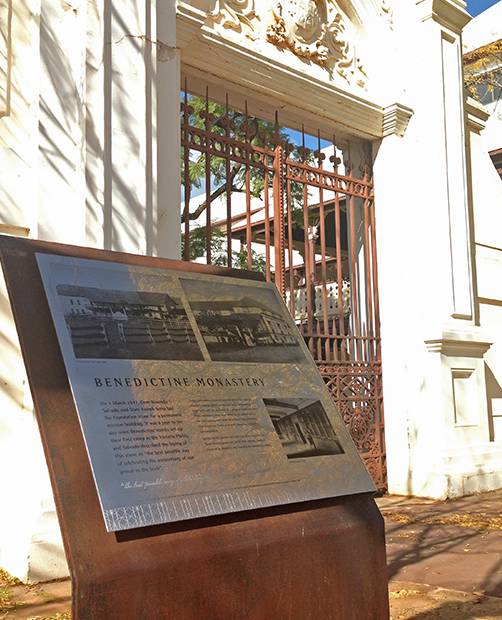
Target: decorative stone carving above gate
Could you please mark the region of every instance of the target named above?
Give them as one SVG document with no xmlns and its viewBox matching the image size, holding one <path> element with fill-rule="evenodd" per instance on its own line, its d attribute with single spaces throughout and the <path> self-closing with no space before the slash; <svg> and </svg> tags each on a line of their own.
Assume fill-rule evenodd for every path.
<svg viewBox="0 0 502 620">
<path fill-rule="evenodd" d="M 255 0 L 218 0 L 215 7 L 211 13 L 211 18 L 217 23 L 225 28 L 234 30 L 238 32 L 245 32 L 247 36 L 253 39 L 257 38 L 253 21 L 260 20 L 255 11 Z"/>
<path fill-rule="evenodd" d="M 355 48 L 348 35 L 344 18 L 337 5 L 333 0 L 280 0 L 272 10 L 273 22 L 268 28 L 266 34 L 268 41 L 281 49 L 288 49 L 297 56 L 311 61 L 330 70 L 334 70 L 350 83 L 354 83 L 364 87 L 366 75 L 359 59 L 356 54 Z"/>
</svg>

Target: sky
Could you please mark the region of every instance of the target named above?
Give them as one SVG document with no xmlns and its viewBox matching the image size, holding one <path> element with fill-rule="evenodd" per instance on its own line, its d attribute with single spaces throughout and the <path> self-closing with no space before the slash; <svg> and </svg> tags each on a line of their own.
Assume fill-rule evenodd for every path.
<svg viewBox="0 0 502 620">
<path fill-rule="evenodd" d="M 467 0 L 467 10 L 471 15 L 475 16 L 482 12 L 496 3 L 500 0 Z"/>
</svg>

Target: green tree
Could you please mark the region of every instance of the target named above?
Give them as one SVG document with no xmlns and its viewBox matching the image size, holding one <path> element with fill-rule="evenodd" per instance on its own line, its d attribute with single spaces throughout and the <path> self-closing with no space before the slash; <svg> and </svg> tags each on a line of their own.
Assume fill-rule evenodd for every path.
<svg viewBox="0 0 502 620">
<path fill-rule="evenodd" d="M 483 103 L 490 99 L 494 101 L 500 100 L 502 96 L 502 40 L 498 40 L 464 55 L 464 78 L 466 90 L 469 96 Z"/>
<path fill-rule="evenodd" d="M 197 96 L 189 96 L 187 102 L 191 109 L 188 120 L 190 126 L 198 129 L 205 130 L 207 126 L 207 114 L 210 115 L 210 131 L 215 134 L 224 136 L 227 130 L 225 125 L 229 124 L 229 132 L 232 137 L 242 142 L 255 146 L 270 149 L 274 143 L 280 140 L 289 145 L 287 133 L 274 123 L 250 117 L 238 111 L 229 109 L 227 115 L 225 106 L 211 101 L 207 103 L 205 98 Z M 212 186 L 209 202 L 211 203 L 227 191 L 226 164 L 223 158 L 211 157 L 211 178 Z M 200 190 L 205 180 L 205 155 L 193 149 L 191 154 L 197 154 L 196 159 L 190 159 L 188 167 L 188 176 L 192 189 Z M 232 162 L 229 181 L 232 193 L 245 191 L 246 171 L 246 165 L 238 162 Z M 249 166 L 251 196 L 258 197 L 262 196 L 264 188 L 264 176 L 261 170 L 254 166 Z M 206 200 L 188 215 L 190 221 L 197 220 L 207 208 Z M 181 173 L 183 182 L 186 182 L 185 163 L 185 155 L 182 148 L 181 157 Z M 185 222 L 186 214 L 182 211 L 182 222 Z"/>
<path fill-rule="evenodd" d="M 231 109 L 226 110 L 225 106 L 198 96 L 190 96 L 186 98 L 190 110 L 185 112 L 188 116 L 188 124 L 192 127 L 222 136 L 229 135 L 240 142 L 272 151 L 277 143 L 282 143 L 288 156 L 292 159 L 305 161 L 310 164 L 314 164 L 315 156 L 311 150 L 293 146 L 287 132 L 275 123 L 248 116 L 241 112 Z M 225 159 L 211 156 L 210 160 L 211 178 L 211 192 L 207 200 L 203 200 L 194 210 L 187 214 L 182 207 L 181 221 L 185 224 L 187 217 L 190 222 L 198 220 L 210 204 L 226 193 L 229 185 L 231 193 L 241 193 L 246 191 L 246 179 L 247 165 L 237 162 L 231 162 L 229 179 L 227 184 L 227 167 Z M 206 155 L 195 148 L 190 150 L 190 156 L 186 170 L 187 159 L 185 149 L 181 153 L 181 172 L 185 193 L 189 182 L 191 195 L 194 191 L 201 190 L 206 180 Z M 217 265 L 227 265 L 226 234 L 215 226 L 211 231 L 211 263 Z M 206 254 L 206 226 L 194 226 L 190 232 L 190 260 L 195 260 Z M 290 188 L 294 227 L 303 228 L 303 188 L 301 184 L 292 182 Z M 264 185 L 264 173 L 258 167 L 250 165 L 249 170 L 249 187 L 251 196 L 263 199 Z M 247 269 L 247 249 L 243 248 L 238 252 L 232 252 L 232 262 L 235 267 Z M 252 250 L 253 269 L 264 271 L 266 267 L 264 256 Z M 315 220 L 315 213 L 309 212 L 309 221 Z M 270 187 L 273 181 L 269 178 Z"/>
<path fill-rule="evenodd" d="M 220 228 L 212 228 L 211 233 L 211 263 L 216 266 L 227 266 L 226 234 Z M 206 251 L 206 246 L 207 234 L 205 226 L 196 226 L 191 230 L 190 239 L 190 260 L 194 261 L 204 255 Z M 232 251 L 232 265 L 234 268 L 248 270 L 248 255 L 247 248 L 243 247 L 238 251 Z M 252 249 L 251 254 L 253 271 L 265 273 L 266 269 L 266 264 L 265 257 Z M 184 236 L 182 239 L 182 251 L 184 243 Z"/>
</svg>

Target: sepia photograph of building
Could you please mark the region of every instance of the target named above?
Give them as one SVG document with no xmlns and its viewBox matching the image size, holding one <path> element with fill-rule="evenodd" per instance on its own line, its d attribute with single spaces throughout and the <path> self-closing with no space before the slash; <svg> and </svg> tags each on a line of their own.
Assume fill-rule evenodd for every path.
<svg viewBox="0 0 502 620">
<path fill-rule="evenodd" d="M 262 399 L 288 459 L 340 454 L 344 452 L 328 417 L 320 401 L 309 399 Z"/>
<path fill-rule="evenodd" d="M 163 293 L 124 291 L 60 284 L 57 288 L 76 358 L 141 359 L 176 360 L 203 360 L 202 354 L 186 313 L 179 299 Z"/>
<path fill-rule="evenodd" d="M 209 353 L 213 361 L 256 362 L 276 363 L 300 361 L 304 356 L 289 321 L 272 290 L 246 286 L 231 285 L 223 283 L 208 283 L 189 280 L 180 280 Z"/>
</svg>

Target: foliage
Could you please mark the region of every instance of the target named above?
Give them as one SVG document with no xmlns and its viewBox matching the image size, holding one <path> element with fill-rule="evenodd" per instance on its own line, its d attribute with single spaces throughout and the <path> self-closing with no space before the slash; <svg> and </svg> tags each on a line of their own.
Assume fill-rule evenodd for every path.
<svg viewBox="0 0 502 620">
<path fill-rule="evenodd" d="M 0 585 L 3 586 L 10 586 L 23 585 L 23 582 L 16 577 L 13 576 L 5 570 L 1 568 L 0 569 Z"/>
<path fill-rule="evenodd" d="M 222 136 L 229 135 L 240 142 L 269 150 L 279 141 L 286 145 L 291 159 L 301 160 L 313 165 L 315 157 L 311 150 L 296 148 L 290 143 L 288 133 L 273 123 L 255 118 L 224 106 L 197 96 L 188 96 L 187 102 L 191 109 L 188 121 L 190 126 L 202 130 L 209 130 L 214 134 Z M 247 171 L 246 165 L 233 161 L 228 171 L 226 162 L 224 158 L 210 157 L 211 193 L 208 201 L 204 200 L 188 216 L 190 221 L 196 221 L 206 210 L 208 205 L 227 192 L 229 184 L 231 193 L 246 192 Z M 205 155 L 192 148 L 188 165 L 188 177 L 190 181 L 190 192 L 202 189 L 206 179 L 206 164 Z M 295 227 L 304 228 L 303 212 L 304 197 L 302 184 L 291 182 L 290 189 L 292 216 Z M 217 265 L 227 265 L 226 236 L 220 229 L 213 228 L 211 240 L 211 263 Z M 197 226 L 191 230 L 190 249 L 190 260 L 195 260 L 206 254 L 206 226 Z M 249 187 L 251 196 L 263 199 L 264 185 L 264 172 L 255 166 L 249 166 Z M 243 248 L 238 252 L 232 252 L 232 264 L 239 268 L 247 269 L 247 249 Z M 265 272 L 265 257 L 252 250 L 253 270 Z M 185 184 L 185 157 L 182 149 L 181 158 L 181 172 Z M 316 219 L 315 210 L 309 210 L 309 223 Z M 185 212 L 180 219 L 185 222 Z M 273 182 L 269 178 L 270 188 Z"/>
<path fill-rule="evenodd" d="M 208 126 L 212 133 L 222 136 L 226 134 L 226 120 L 229 120 L 231 137 L 240 141 L 246 142 L 253 146 L 262 147 L 269 147 L 276 139 L 287 140 L 287 134 L 273 123 L 251 117 L 230 108 L 226 119 L 226 107 L 211 101 L 206 102 L 205 98 L 191 95 L 188 99 L 188 104 L 192 110 L 188 119 L 190 126 L 204 131 L 208 125 L 207 114 L 212 115 Z M 212 189 L 209 202 L 212 202 L 227 191 L 226 164 L 223 158 L 211 157 L 211 183 Z M 201 189 L 206 177 L 206 168 L 205 157 L 204 153 L 197 153 L 197 157 L 189 161 L 188 174 L 192 188 Z M 232 162 L 229 180 L 231 192 L 240 192 L 244 191 L 246 180 L 246 165 L 236 162 Z M 249 173 L 250 194 L 258 198 L 264 190 L 264 177 L 262 172 L 254 166 L 249 166 Z M 208 208 L 205 201 L 190 215 L 189 220 L 196 220 Z M 185 182 L 185 158 L 181 152 L 181 174 Z"/>
<path fill-rule="evenodd" d="M 243 247 L 239 252 L 233 252 L 233 267 L 240 269 L 247 270 L 248 268 L 248 255 L 247 248 Z M 253 271 L 264 273 L 266 272 L 266 260 L 264 255 L 258 253 L 251 249 L 252 272 Z"/>
<path fill-rule="evenodd" d="M 22 582 L 18 579 L 9 574 L 8 572 L 1 568 L 0 569 L 0 612 L 5 612 L 5 611 L 14 609 L 16 605 L 12 598 L 11 587 L 14 586 L 22 585 Z"/>
<path fill-rule="evenodd" d="M 478 101 L 482 100 L 484 96 L 488 93 L 496 98 L 500 98 L 502 90 L 502 40 L 499 40 L 464 55 L 464 77 L 466 90 L 469 95 Z"/>
<path fill-rule="evenodd" d="M 15 603 L 12 601 L 10 589 L 1 587 L 0 590 L 0 612 L 6 611 L 15 607 Z"/>
<path fill-rule="evenodd" d="M 303 154 L 291 144 L 287 132 L 274 123 L 248 116 L 238 111 L 228 108 L 228 117 L 224 106 L 197 96 L 189 96 L 188 104 L 192 110 L 188 120 L 190 126 L 202 130 L 207 128 L 207 114 L 211 115 L 210 132 L 223 137 L 226 133 L 226 118 L 230 124 L 229 134 L 232 138 L 255 147 L 270 149 L 280 140 L 291 150 L 290 158 L 297 159 L 304 157 L 308 163 L 313 163 L 315 155 L 309 150 Z M 226 164 L 223 158 L 211 157 L 211 194 L 208 202 L 212 202 L 227 191 Z M 189 159 L 188 174 L 192 189 L 201 189 L 206 176 L 205 155 L 201 153 L 194 159 Z M 245 192 L 246 174 L 246 166 L 238 162 L 232 162 L 229 179 L 232 192 Z M 264 176 L 262 171 L 254 166 L 249 166 L 250 194 L 257 199 L 263 195 L 264 187 Z M 293 206 L 301 205 L 302 191 L 298 184 L 292 184 L 292 198 Z M 204 201 L 188 218 L 195 221 L 208 207 Z M 181 158 L 181 176 L 185 183 L 185 160 L 182 149 Z M 195 148 L 191 153 L 196 153 Z"/>
<path fill-rule="evenodd" d="M 211 265 L 227 267 L 227 253 L 226 234 L 220 229 L 215 227 L 211 229 Z M 206 243 L 207 235 L 205 226 L 197 226 L 191 230 L 190 237 L 190 261 L 194 261 L 206 254 Z M 245 246 L 238 251 L 232 250 L 232 267 L 239 269 L 248 269 L 248 256 L 247 249 Z M 252 270 L 264 273 L 266 270 L 266 264 L 265 257 L 251 249 Z M 182 251 L 184 248 L 184 236 L 182 239 Z"/>
<path fill-rule="evenodd" d="M 206 251 L 207 239 L 206 226 L 197 226 L 190 230 L 190 251 L 189 260 L 193 261 L 205 255 Z M 226 264 L 226 251 L 225 247 L 226 235 L 218 228 L 211 228 L 211 247 L 212 263 L 221 266 Z M 184 257 L 184 251 L 185 237 L 183 234 L 182 241 L 182 254 Z"/>
<path fill-rule="evenodd" d="M 0 569 L 0 618 L 10 618 L 14 610 L 18 610 L 24 618 L 20 608 L 26 604 L 16 601 L 15 591 L 10 588 L 17 586 L 24 586 L 23 591 L 29 590 L 36 593 L 38 601 L 42 604 L 52 602 L 39 587 L 25 584 L 17 578 L 11 575 L 5 570 L 1 568 Z M 30 620 L 71 620 L 71 614 L 68 612 L 54 614 L 34 617 L 30 616 Z M 5 617 L 1 612 L 8 612 Z"/>
</svg>

